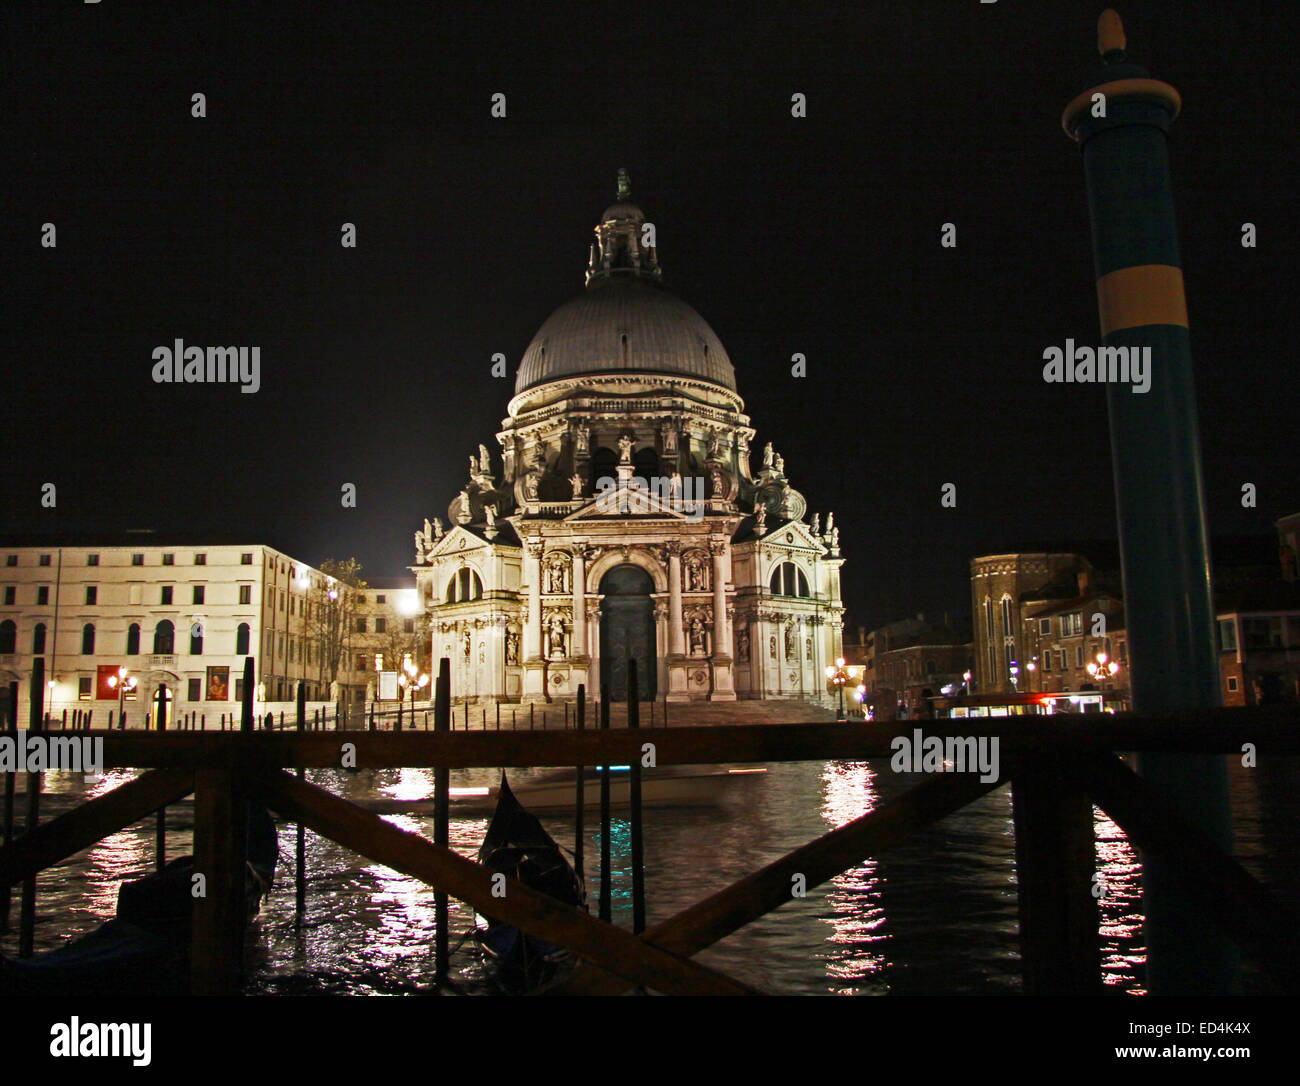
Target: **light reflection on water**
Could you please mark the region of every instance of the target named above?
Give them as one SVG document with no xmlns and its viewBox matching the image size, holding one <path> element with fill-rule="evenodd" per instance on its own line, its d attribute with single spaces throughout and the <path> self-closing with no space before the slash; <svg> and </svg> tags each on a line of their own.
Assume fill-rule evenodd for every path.
<svg viewBox="0 0 1300 1086">
<path fill-rule="evenodd" d="M 1011 993 L 1020 991 L 1014 837 L 1009 789 L 1004 787 L 815 888 L 701 953 L 700 960 L 774 994 Z M 398 993 L 428 990 L 432 980 L 435 921 L 432 888 L 307 832 L 308 907 L 301 924 L 295 919 L 292 874 L 296 829 L 281 825 L 278 881 L 248 939 L 249 991 L 265 993 Z M 646 809 L 645 844 L 648 921 L 653 925 L 920 782 L 879 762 L 771 764 L 767 773 L 737 778 L 723 806 L 697 809 Z M 41 876 L 38 885 L 37 949 L 50 949 L 112 917 L 119 883 L 153 869 L 154 820 L 149 817 Z M 1300 888 L 1300 868 L 1292 844 L 1300 817 L 1295 763 L 1230 772 L 1239 855 L 1247 868 L 1294 901 Z M 1112 820 L 1096 810 L 1103 980 L 1110 991 L 1141 994 L 1145 955 L 1140 912 L 1141 870 L 1134 851 Z M 361 773 L 310 770 L 307 778 L 347 798 L 424 799 L 433 795 L 433 770 L 395 769 Z M 449 903 L 454 985 L 465 992 L 493 990 L 471 941 L 461 942 L 473 924 L 473 911 L 454 900 Z M 611 836 L 614 922 L 630 928 L 630 827 L 624 812 L 615 813 Z M 116 771 L 90 786 L 66 774 L 47 774 L 43 820 L 135 775 Z M 194 809 L 188 801 L 168 808 L 168 856 L 190 851 Z M 451 846 L 464 857 L 475 858 L 489 819 L 476 815 L 452 821 Z M 585 862 L 592 913 L 597 909 L 599 841 L 594 812 L 587 812 Z M 542 820 L 561 846 L 573 848 L 573 818 L 545 813 Z M 431 815 L 384 815 L 399 828 L 433 838 Z M 495 784 L 495 771 L 455 771 L 452 786 Z M 1246 971 L 1247 992 L 1267 990 L 1255 972 Z M 16 931 L 0 940 L 6 954 L 16 952 Z M 534 773 L 515 769 L 511 781 L 524 782 Z"/>
</svg>

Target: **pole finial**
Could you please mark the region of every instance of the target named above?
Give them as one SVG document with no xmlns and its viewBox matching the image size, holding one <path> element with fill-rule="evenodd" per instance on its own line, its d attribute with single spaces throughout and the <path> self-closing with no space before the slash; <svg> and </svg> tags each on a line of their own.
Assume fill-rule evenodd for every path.
<svg viewBox="0 0 1300 1086">
<path fill-rule="evenodd" d="M 1117 52 L 1122 54 L 1126 48 L 1126 38 L 1122 22 L 1117 12 L 1113 9 L 1107 8 L 1100 16 L 1098 22 L 1098 51 L 1104 57 Z"/>
<path fill-rule="evenodd" d="M 618 169 L 618 197 L 620 200 L 627 199 L 630 195 L 630 178 L 628 172 L 625 168 Z"/>
</svg>

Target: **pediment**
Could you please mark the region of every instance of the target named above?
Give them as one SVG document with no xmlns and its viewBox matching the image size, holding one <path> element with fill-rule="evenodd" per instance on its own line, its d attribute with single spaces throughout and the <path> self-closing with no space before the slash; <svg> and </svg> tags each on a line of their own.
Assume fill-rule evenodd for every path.
<svg viewBox="0 0 1300 1086">
<path fill-rule="evenodd" d="M 770 528 L 761 538 L 754 541 L 762 545 L 807 550 L 820 555 L 828 553 L 828 548 L 817 538 L 813 535 L 809 526 L 799 521 L 793 521 Z"/>
<path fill-rule="evenodd" d="M 427 552 L 426 565 L 438 559 L 489 547 L 488 543 L 476 534 L 458 525 L 445 533 L 432 550 Z"/>
<path fill-rule="evenodd" d="M 673 502 L 663 498 L 651 491 L 631 488 L 615 487 L 606 490 L 589 502 L 564 518 L 564 523 L 571 524 L 597 520 L 605 521 L 610 519 L 629 520 L 644 519 L 692 522 L 703 518 L 706 503 L 702 500 L 697 502 L 698 513 L 692 515 L 673 507 L 683 505 L 681 501 Z"/>
</svg>

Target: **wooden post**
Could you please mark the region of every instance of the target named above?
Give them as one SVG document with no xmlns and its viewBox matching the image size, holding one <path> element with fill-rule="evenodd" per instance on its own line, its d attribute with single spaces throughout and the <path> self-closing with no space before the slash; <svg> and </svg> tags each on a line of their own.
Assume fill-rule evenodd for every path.
<svg viewBox="0 0 1300 1086">
<path fill-rule="evenodd" d="M 600 792 L 601 847 L 600 860 L 600 884 L 598 914 L 600 920 L 610 922 L 612 915 L 611 903 L 610 862 L 610 768 L 607 761 L 601 765 Z M 607 686 L 602 685 L 600 707 L 600 730 L 609 730 L 609 692 Z"/>
<path fill-rule="evenodd" d="M 240 730 L 244 733 L 251 733 L 254 728 L 253 701 L 254 695 L 255 669 L 254 658 L 250 656 L 245 658 L 243 681 Z M 233 730 L 233 718 L 231 724 Z"/>
<path fill-rule="evenodd" d="M 296 828 L 295 873 L 295 914 L 300 919 L 305 911 L 305 826 L 300 821 Z M 306 731 L 306 687 L 300 681 L 297 688 L 297 730 L 300 735 Z M 299 781 L 305 780 L 305 769 L 300 766 L 295 772 Z"/>
<path fill-rule="evenodd" d="M 585 885 L 584 850 L 585 822 L 585 767 L 580 763 L 576 768 L 575 819 L 575 836 L 574 851 L 575 869 Z M 578 732 L 583 732 L 585 723 L 585 684 L 579 684 L 575 712 L 575 727 Z"/>
<path fill-rule="evenodd" d="M 165 842 L 166 826 L 166 807 L 159 807 L 156 817 L 155 840 L 155 853 L 156 871 L 162 872 L 166 864 L 166 846 Z M 165 683 L 160 685 L 157 695 L 157 706 L 155 718 L 156 730 L 161 733 L 166 731 L 167 717 L 167 687 Z"/>
<path fill-rule="evenodd" d="M 633 751 L 629 773 L 633 915 L 633 932 L 638 935 L 645 930 L 645 903 L 641 774 L 641 757 L 639 751 Z M 630 730 L 639 730 L 639 714 L 637 660 L 629 656 L 628 665 L 628 726 Z"/>
<path fill-rule="evenodd" d="M 369 723 L 369 730 L 372 732 L 376 731 L 375 706 L 374 700 L 372 701 L 370 706 Z"/>
<path fill-rule="evenodd" d="M 1098 901 L 1093 895 L 1096 866 L 1092 803 L 1088 795 L 1064 774 L 1056 752 L 1039 756 L 1012 779 L 1022 971 L 1026 996 L 1059 995 L 1096 995 L 1101 993 Z"/>
<path fill-rule="evenodd" d="M 16 783 L 16 773 L 6 772 L 4 783 L 3 814 L 3 840 L 6 847 L 14 841 L 14 818 Z M 17 721 L 19 688 L 17 681 L 8 684 L 6 702 L 5 733 L 13 742 L 16 750 L 18 739 Z M 11 906 L 11 888 L 7 881 L 0 888 L 0 929 L 7 929 Z"/>
<path fill-rule="evenodd" d="M 20 904 L 20 922 L 18 956 L 23 958 L 32 956 L 34 940 L 36 880 L 34 875 L 22 882 Z M 44 658 L 38 657 L 33 660 L 29 696 L 29 734 L 41 734 L 44 709 L 45 675 Z M 29 772 L 26 779 L 27 795 L 26 817 L 24 827 L 25 833 L 31 833 L 38 825 L 41 782 L 41 774 Z"/>
<path fill-rule="evenodd" d="M 435 890 L 435 979 L 440 984 L 446 981 L 449 955 L 448 902 L 446 890 Z M 449 769 L 438 767 L 435 771 L 435 803 L 434 844 L 446 849 L 449 844 Z M 451 731 L 450 659 L 445 657 L 440 660 L 435 692 L 435 732 L 442 735 Z"/>
<path fill-rule="evenodd" d="M 500 711 L 500 703 L 498 700 L 495 704 L 496 726 L 496 730 L 499 731 L 501 722 Z"/>
<path fill-rule="evenodd" d="M 246 902 L 245 897 L 246 808 L 232 771 L 225 769 L 199 769 L 195 775 L 195 820 L 194 839 L 195 873 L 204 877 L 204 895 L 193 900 L 191 967 L 191 993 L 198 995 L 233 995 L 239 992 Z"/>
<path fill-rule="evenodd" d="M 202 713 L 200 716 L 200 731 L 206 731 L 206 713 Z"/>
<path fill-rule="evenodd" d="M 60 721 L 60 731 L 63 731 L 67 729 L 67 723 L 68 709 L 63 709 Z"/>
<path fill-rule="evenodd" d="M 529 715 L 529 731 L 534 730 L 535 724 L 535 703 L 530 702 L 529 707 L 530 712 Z"/>
</svg>

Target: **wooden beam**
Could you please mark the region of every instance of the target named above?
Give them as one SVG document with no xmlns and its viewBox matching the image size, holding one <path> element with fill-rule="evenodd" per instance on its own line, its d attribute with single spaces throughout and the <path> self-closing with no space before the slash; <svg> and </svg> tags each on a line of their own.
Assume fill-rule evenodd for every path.
<svg viewBox="0 0 1300 1086">
<path fill-rule="evenodd" d="M 1017 717 L 927 721 L 893 726 L 856 722 L 686 727 L 568 731 L 304 733 L 104 733 L 105 767 L 219 767 L 340 767 L 343 742 L 355 744 L 358 768 L 424 767 L 447 768 L 627 764 L 644 741 L 656 744 L 656 765 L 871 759 L 892 757 L 894 736 L 910 737 L 918 726 L 929 736 L 999 736 L 1002 757 L 1040 753 L 1063 746 L 1082 749 L 1235 752 L 1249 740 L 1261 754 L 1300 754 L 1300 708 L 1232 708 L 1191 714 L 1183 725 L 1177 716 L 1132 718 L 1108 713 L 1076 717 Z"/>
<path fill-rule="evenodd" d="M 1025 995 L 1101 995 L 1101 965 L 1098 903 L 1092 892 L 1096 861 L 1092 803 L 1085 790 L 1063 772 L 1060 751 L 1032 759 L 1016 776 L 1012 785 L 1019 912 L 1019 934 Z"/>
<path fill-rule="evenodd" d="M 385 820 L 309 783 L 301 782 L 282 772 L 262 772 L 249 776 L 250 794 L 285 817 L 301 821 L 314 831 L 369 858 L 450 893 L 478 910 L 560 946 L 635 983 L 671 994 L 756 995 L 756 990 L 720 973 L 647 944 L 629 932 L 603 923 L 507 877 L 505 897 L 493 896 L 493 872 L 419 836 L 399 829 Z"/>
<path fill-rule="evenodd" d="M 681 957 L 689 957 L 791 900 L 794 876 L 802 875 L 807 889 L 823 883 L 869 857 L 898 844 L 918 830 L 959 809 L 1005 783 L 1005 777 L 993 783 L 982 783 L 973 775 L 946 774 L 932 777 L 875 810 L 830 832 L 653 927 L 642 936 L 645 941 Z M 606 971 L 588 967 L 548 988 L 546 994 L 583 995 L 616 995 L 630 987 L 625 980 Z"/>
<path fill-rule="evenodd" d="M 204 893 L 192 901 L 191 994 L 232 996 L 239 994 L 246 907 L 245 871 L 247 806 L 235 777 L 229 770 L 200 770 L 195 775 L 194 875 L 204 877 Z"/>
<path fill-rule="evenodd" d="M 14 885 L 94 844 L 103 838 L 155 813 L 160 806 L 180 800 L 194 790 L 194 774 L 181 769 L 151 771 L 75 808 L 40 826 L 0 850 L 0 885 Z"/>
<path fill-rule="evenodd" d="M 1123 830 L 1131 843 L 1145 853 L 1158 853 L 1173 862 L 1167 865 L 1188 898 L 1198 902 L 1207 918 L 1292 993 L 1300 991 L 1300 960 L 1295 939 L 1300 918 L 1198 829 L 1185 821 L 1160 792 L 1111 753 L 1094 753 L 1082 756 L 1070 765 L 1070 770 L 1098 804 Z"/>
</svg>

